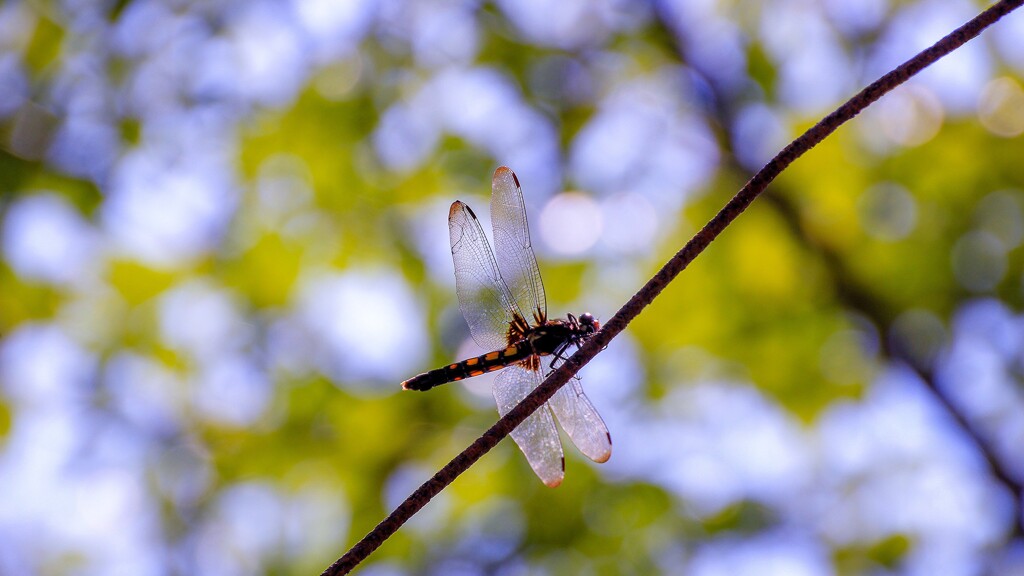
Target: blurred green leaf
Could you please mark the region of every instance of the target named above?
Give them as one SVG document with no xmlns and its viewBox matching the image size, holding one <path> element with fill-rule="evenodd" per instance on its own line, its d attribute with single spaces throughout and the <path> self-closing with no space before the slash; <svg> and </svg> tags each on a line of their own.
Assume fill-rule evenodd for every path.
<svg viewBox="0 0 1024 576">
<path fill-rule="evenodd" d="M 148 301 L 168 288 L 177 280 L 174 274 L 153 269 L 137 262 L 125 260 L 116 260 L 109 263 L 108 280 L 111 286 L 118 291 L 130 305 L 138 305 Z"/>
<path fill-rule="evenodd" d="M 29 69 L 36 73 L 43 72 L 55 63 L 61 53 L 61 49 L 65 34 L 64 29 L 51 19 L 41 15 L 36 18 L 33 33 L 25 55 L 25 63 Z"/>
</svg>

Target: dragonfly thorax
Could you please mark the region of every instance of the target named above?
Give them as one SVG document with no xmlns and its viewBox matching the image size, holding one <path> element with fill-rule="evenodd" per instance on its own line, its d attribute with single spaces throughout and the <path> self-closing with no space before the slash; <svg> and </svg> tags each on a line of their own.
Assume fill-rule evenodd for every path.
<svg viewBox="0 0 1024 576">
<path fill-rule="evenodd" d="M 529 342 L 537 355 L 561 355 L 569 345 L 579 346 L 591 335 L 599 329 L 600 324 L 590 313 L 584 313 L 578 319 L 571 314 L 565 320 L 559 319 L 549 320 L 542 325 L 534 327 L 524 336 Z"/>
</svg>

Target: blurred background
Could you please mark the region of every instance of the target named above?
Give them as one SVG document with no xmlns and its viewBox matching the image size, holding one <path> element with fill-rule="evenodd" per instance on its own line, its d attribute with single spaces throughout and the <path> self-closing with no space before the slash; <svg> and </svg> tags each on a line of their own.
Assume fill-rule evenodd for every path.
<svg viewBox="0 0 1024 576">
<path fill-rule="evenodd" d="M 491 172 L 506 163 L 522 182 L 552 316 L 588 311 L 605 320 L 782 146 L 863 86 L 978 13 L 979 1 L 672 1 L 276 0 L 197 2 L 181 0 L 7 1 L 0 13 L 0 574 L 318 574 L 416 487 L 497 419 L 487 380 L 483 377 L 421 394 L 399 391 L 402 379 L 474 353 L 455 296 L 446 222 L 448 204 L 462 198 L 486 221 Z M 1024 569 L 1019 486 L 1024 476 L 1024 47 L 1024 13 L 1015 13 L 875 105 L 795 164 L 582 374 L 584 387 L 610 427 L 616 447 L 609 463 L 594 466 L 567 444 L 567 479 L 559 489 L 545 488 L 507 439 L 429 505 L 361 567 L 361 574 L 1020 574 Z"/>
</svg>

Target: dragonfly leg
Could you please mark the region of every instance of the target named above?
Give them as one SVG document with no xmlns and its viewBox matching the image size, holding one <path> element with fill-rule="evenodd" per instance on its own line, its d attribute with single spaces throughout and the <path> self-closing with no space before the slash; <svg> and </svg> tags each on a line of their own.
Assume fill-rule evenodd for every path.
<svg viewBox="0 0 1024 576">
<path fill-rule="evenodd" d="M 552 359 L 549 364 L 549 368 L 555 369 L 555 364 L 560 361 L 564 362 L 567 358 L 565 352 L 571 343 L 572 342 L 567 342 L 562 344 L 552 352 Z"/>
</svg>

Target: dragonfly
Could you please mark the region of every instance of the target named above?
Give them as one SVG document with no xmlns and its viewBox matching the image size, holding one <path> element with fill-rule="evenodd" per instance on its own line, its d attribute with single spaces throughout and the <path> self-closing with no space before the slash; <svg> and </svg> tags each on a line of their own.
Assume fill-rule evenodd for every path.
<svg viewBox="0 0 1024 576">
<path fill-rule="evenodd" d="M 402 383 L 403 389 L 425 391 L 446 383 L 501 370 L 491 387 L 499 412 L 503 417 L 540 384 L 557 363 L 564 361 L 570 348 L 579 347 L 600 328 L 600 323 L 589 313 L 558 319 L 548 319 L 544 286 L 532 247 L 524 201 L 519 180 L 512 170 L 503 166 L 495 171 L 492 181 L 491 211 L 494 253 L 473 210 L 460 200 L 451 205 L 448 219 L 458 298 L 461 310 L 475 342 L 491 352 L 418 375 Z M 606 425 L 584 392 L 577 377 L 561 388 L 549 401 L 520 424 L 511 434 L 537 476 L 549 487 L 557 487 L 564 479 L 564 457 L 555 419 L 581 453 L 597 463 L 607 462 L 611 454 L 612 441 Z"/>
</svg>

